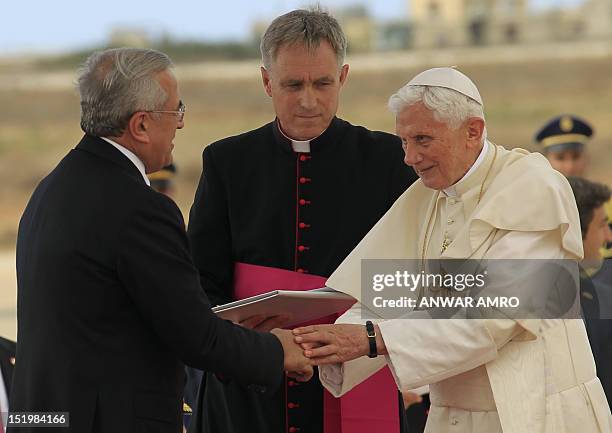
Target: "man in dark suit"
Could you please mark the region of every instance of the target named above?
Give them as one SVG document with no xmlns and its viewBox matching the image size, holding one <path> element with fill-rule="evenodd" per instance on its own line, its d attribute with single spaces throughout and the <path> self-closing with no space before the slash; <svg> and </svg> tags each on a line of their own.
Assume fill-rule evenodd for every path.
<svg viewBox="0 0 612 433">
<path fill-rule="evenodd" d="M 170 163 L 176 129 L 182 129 L 185 109 L 167 56 L 154 50 L 118 49 L 94 53 L 84 65 L 78 81 L 81 98 L 81 126 L 86 134 L 80 142 L 37 187 L 20 221 L 17 246 L 18 320 L 19 346 L 10 402 L 11 411 L 69 411 L 69 427 L 60 431 L 84 432 L 180 432 L 185 363 L 223 375 L 260 392 L 276 390 L 282 369 L 295 371 L 304 380 L 313 372 L 294 344 L 288 331 L 273 330 L 274 334 L 255 332 L 220 319 L 211 312 L 208 300 L 200 286 L 198 271 L 193 264 L 180 212 L 172 200 L 150 188 L 145 174 L 156 171 Z M 38 431 L 33 427 L 15 431 Z"/>
</svg>

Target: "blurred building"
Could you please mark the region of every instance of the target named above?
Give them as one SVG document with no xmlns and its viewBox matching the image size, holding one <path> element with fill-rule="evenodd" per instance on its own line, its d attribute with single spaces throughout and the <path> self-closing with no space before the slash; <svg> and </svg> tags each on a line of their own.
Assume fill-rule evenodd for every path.
<svg viewBox="0 0 612 433">
<path fill-rule="evenodd" d="M 434 48 L 460 46 L 524 43 L 540 43 L 558 41 L 599 39 L 612 37 L 612 0 L 587 0 L 573 7 L 557 8 L 536 13 L 531 10 L 529 0 L 408 0 L 411 20 L 414 27 L 412 46 L 416 48 Z"/>
<path fill-rule="evenodd" d="M 588 0 L 581 6 L 579 15 L 583 21 L 582 25 L 584 30 L 582 37 L 589 39 L 612 39 L 612 0 Z"/>
<path fill-rule="evenodd" d="M 412 46 L 412 37 L 413 27 L 411 23 L 404 21 L 394 21 L 380 24 L 377 29 L 374 49 L 378 51 L 406 50 Z"/>
<path fill-rule="evenodd" d="M 339 21 L 348 39 L 348 50 L 350 54 L 380 51 L 508 44 L 532 44 L 554 42 L 590 40 L 612 40 L 612 0 L 585 0 L 573 6 L 557 7 L 535 12 L 532 7 L 533 1 L 529 0 L 407 0 L 409 16 L 406 20 L 398 15 L 398 19 L 390 22 L 379 22 L 372 17 L 365 5 L 361 4 L 336 9 L 331 12 Z M 258 43 L 269 22 L 257 21 L 252 24 L 252 40 Z"/>
<path fill-rule="evenodd" d="M 377 28 L 376 24 L 372 19 L 366 7 L 362 5 L 349 6 L 338 10 L 333 14 L 338 20 L 349 42 L 347 50 L 351 53 L 369 52 L 374 48 L 376 37 Z"/>
</svg>

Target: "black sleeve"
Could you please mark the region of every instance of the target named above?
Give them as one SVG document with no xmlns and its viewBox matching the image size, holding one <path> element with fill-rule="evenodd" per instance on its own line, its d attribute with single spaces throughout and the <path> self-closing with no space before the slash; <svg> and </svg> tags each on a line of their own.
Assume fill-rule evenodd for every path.
<svg viewBox="0 0 612 433">
<path fill-rule="evenodd" d="M 211 146 L 203 151 L 203 170 L 190 212 L 188 234 L 194 262 L 199 271 L 201 284 L 213 305 L 219 305 L 233 301 L 233 267 L 232 246 L 226 191 L 223 187 L 222 181 L 214 162 Z"/>
<path fill-rule="evenodd" d="M 217 317 L 210 309 L 210 304 L 200 285 L 197 269 L 193 265 L 180 211 L 172 201 L 160 194 L 150 194 L 149 199 L 132 214 L 120 232 L 117 269 L 119 279 L 130 295 L 137 309 L 165 344 L 173 350 L 184 363 L 205 370 L 226 375 L 243 384 L 254 384 L 276 388 L 283 369 L 283 349 L 275 335 L 248 330 Z"/>
</svg>

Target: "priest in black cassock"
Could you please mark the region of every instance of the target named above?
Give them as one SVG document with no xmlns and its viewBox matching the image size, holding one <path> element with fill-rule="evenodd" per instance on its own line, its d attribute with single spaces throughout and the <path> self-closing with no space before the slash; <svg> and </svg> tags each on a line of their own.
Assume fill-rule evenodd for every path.
<svg viewBox="0 0 612 433">
<path fill-rule="evenodd" d="M 221 140 L 206 147 L 203 153 L 203 171 L 191 210 L 188 230 L 195 262 L 200 272 L 202 285 L 213 304 L 222 304 L 249 295 L 235 281 L 236 270 L 263 269 L 272 273 L 291 271 L 298 275 L 328 277 L 399 196 L 418 177 L 403 162 L 402 144 L 396 136 L 356 126 L 336 117 L 339 94 L 348 74 L 348 65 L 343 63 L 347 40 L 336 20 L 325 12 L 314 9 L 294 11 L 276 18 L 265 32 L 261 45 L 263 65 L 261 71 L 265 91 L 271 97 L 276 114 L 275 120 L 255 130 Z M 324 392 L 316 374 L 310 382 L 299 383 L 288 378 L 277 393 L 265 396 L 225 378 L 208 373 L 199 394 L 189 432 L 264 433 L 347 432 L 338 414 L 324 413 Z M 283 317 L 254 317 L 243 325 L 265 330 L 282 325 Z M 394 393 L 394 417 L 399 432 L 399 403 Z M 377 395 L 371 395 L 371 405 L 377 405 Z"/>
</svg>

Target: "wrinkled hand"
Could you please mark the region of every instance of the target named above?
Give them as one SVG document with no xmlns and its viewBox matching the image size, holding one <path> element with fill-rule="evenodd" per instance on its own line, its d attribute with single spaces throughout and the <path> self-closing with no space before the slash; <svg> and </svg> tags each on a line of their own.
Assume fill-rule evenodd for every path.
<svg viewBox="0 0 612 433">
<path fill-rule="evenodd" d="M 268 332 L 275 328 L 279 328 L 286 324 L 291 318 L 291 314 L 283 314 L 272 316 L 268 316 L 263 314 L 259 315 L 252 316 L 238 323 L 240 326 L 262 332 Z"/>
<path fill-rule="evenodd" d="M 304 350 L 304 355 L 312 360 L 313 365 L 320 365 L 341 363 L 355 359 L 369 354 L 369 344 L 364 325 L 350 324 L 337 324 L 335 325 L 312 325 L 294 329 L 295 342 L 300 344 Z"/>
<path fill-rule="evenodd" d="M 311 379 L 313 375 L 313 369 L 312 362 L 304 356 L 302 347 L 294 342 L 294 337 L 291 331 L 276 328 L 269 331 L 279 339 L 283 347 L 284 355 L 284 368 L 288 376 L 292 377 L 301 382 L 305 382 Z"/>
</svg>

